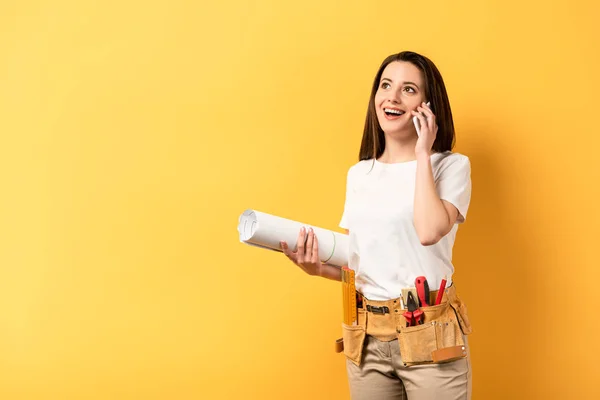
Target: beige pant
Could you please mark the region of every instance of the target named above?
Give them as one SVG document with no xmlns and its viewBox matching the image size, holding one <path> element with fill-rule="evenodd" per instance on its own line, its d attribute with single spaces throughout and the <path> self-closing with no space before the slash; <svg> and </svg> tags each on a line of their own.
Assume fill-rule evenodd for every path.
<svg viewBox="0 0 600 400">
<path fill-rule="evenodd" d="M 466 358 L 447 363 L 418 365 L 405 367 L 402 362 L 398 340 L 386 341 L 381 341 L 371 336 L 367 335 L 365 339 L 362 362 L 359 367 L 349 360 L 346 361 L 351 396 L 352 400 L 393 400 L 398 399 L 407 400 L 471 400 L 472 377 L 469 354 Z M 466 336 L 464 337 L 468 353 L 468 345 Z"/>
</svg>

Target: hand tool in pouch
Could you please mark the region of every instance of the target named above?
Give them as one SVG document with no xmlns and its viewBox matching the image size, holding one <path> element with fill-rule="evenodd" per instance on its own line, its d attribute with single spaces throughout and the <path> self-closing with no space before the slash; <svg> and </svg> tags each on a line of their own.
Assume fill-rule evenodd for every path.
<svg viewBox="0 0 600 400">
<path fill-rule="evenodd" d="M 346 325 L 357 325 L 357 307 L 355 281 L 355 271 L 345 266 L 342 269 L 342 286 L 343 308 L 343 320 Z"/>
<path fill-rule="evenodd" d="M 414 298 L 418 300 L 418 296 L 416 288 L 412 287 L 413 288 L 403 288 L 401 291 L 401 293 L 405 303 L 407 302 L 408 297 L 408 293 L 411 292 Z"/>
<path fill-rule="evenodd" d="M 403 315 L 407 321 L 406 326 L 411 326 L 423 323 L 423 311 L 419 309 L 417 302 L 412 293 L 413 292 L 408 292 L 407 303 L 407 311 L 403 313 Z"/>
<path fill-rule="evenodd" d="M 442 299 L 445 288 L 447 281 L 446 282 L 446 277 L 445 275 L 441 282 L 440 286 L 435 303 L 435 305 L 437 305 L 441 304 Z"/>
<path fill-rule="evenodd" d="M 425 307 L 429 306 L 429 302 L 430 294 L 428 283 L 424 276 L 420 276 L 415 279 L 415 285 L 417 290 L 419 301 L 419 307 Z"/>
</svg>

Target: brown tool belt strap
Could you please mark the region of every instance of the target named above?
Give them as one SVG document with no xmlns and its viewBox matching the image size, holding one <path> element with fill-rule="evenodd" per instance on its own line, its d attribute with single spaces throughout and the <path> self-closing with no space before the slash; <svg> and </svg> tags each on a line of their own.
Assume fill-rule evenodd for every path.
<svg viewBox="0 0 600 400">
<path fill-rule="evenodd" d="M 374 314 L 385 314 L 394 312 L 394 310 L 406 310 L 406 299 L 403 299 L 404 303 L 404 309 L 401 309 L 399 298 L 380 301 L 367 299 L 363 294 L 357 291 L 357 305 L 363 305 L 358 309 L 363 309 Z M 454 285 L 446 288 L 442 297 L 442 303 L 447 302 L 452 298 L 455 297 L 455 288 Z M 435 300 L 437 296 L 438 290 L 432 290 L 430 293 L 430 305 L 434 305 Z"/>
</svg>

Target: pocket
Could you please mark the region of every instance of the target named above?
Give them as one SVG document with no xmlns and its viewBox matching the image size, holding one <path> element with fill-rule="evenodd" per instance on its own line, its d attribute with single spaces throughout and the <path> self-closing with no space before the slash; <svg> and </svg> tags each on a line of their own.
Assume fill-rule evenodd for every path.
<svg viewBox="0 0 600 400">
<path fill-rule="evenodd" d="M 472 333 L 472 327 L 469 319 L 466 305 L 458 298 L 450 303 L 451 306 L 455 312 L 460 326 L 460 328 L 465 335 Z"/>
<path fill-rule="evenodd" d="M 365 327 L 358 325 L 348 325 L 342 322 L 343 340 L 343 351 L 346 357 L 358 366 L 360 364 L 365 337 Z"/>
<path fill-rule="evenodd" d="M 454 321 L 446 321 L 444 322 L 439 322 L 435 323 L 436 329 L 437 348 L 439 349 L 451 347 L 458 345 L 462 345 L 462 337 L 460 331 L 460 329 Z"/>
<path fill-rule="evenodd" d="M 398 342 L 400 347 L 401 354 L 401 358 L 405 366 L 430 363 L 437 363 L 450 361 L 462 357 L 462 349 L 464 342 L 454 310 L 446 303 L 441 307 L 435 306 L 435 309 L 423 308 L 425 315 L 425 322 L 421 325 L 407 327 L 401 326 L 397 329 Z"/>
<path fill-rule="evenodd" d="M 400 346 L 401 358 L 405 365 L 432 362 L 432 352 L 437 349 L 437 342 L 436 327 L 434 321 L 421 325 L 400 328 L 398 334 L 398 341 Z"/>
</svg>

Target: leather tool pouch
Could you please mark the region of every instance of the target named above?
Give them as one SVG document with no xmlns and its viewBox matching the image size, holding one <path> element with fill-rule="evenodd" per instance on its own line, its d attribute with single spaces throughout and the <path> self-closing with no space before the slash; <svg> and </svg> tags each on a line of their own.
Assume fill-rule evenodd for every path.
<svg viewBox="0 0 600 400">
<path fill-rule="evenodd" d="M 366 335 L 366 326 L 367 312 L 363 309 L 358 309 L 357 319 L 357 325 L 348 325 L 342 322 L 342 340 L 336 341 L 336 352 L 342 352 L 343 350 L 344 355 L 356 365 L 360 365 L 363 347 Z"/>
<path fill-rule="evenodd" d="M 397 337 L 400 348 L 401 356 L 405 366 L 424 364 L 451 362 L 467 356 L 463 335 L 469 335 L 472 331 L 465 304 L 457 297 L 454 285 L 447 289 L 440 305 L 420 308 L 424 312 L 423 324 L 406 327 L 406 321 L 402 314 L 405 310 L 393 307 L 398 301 L 390 300 L 385 313 L 388 318 L 378 315 L 379 307 L 369 312 L 364 308 L 358 309 L 356 326 L 342 323 L 342 337 L 335 342 L 335 352 L 343 352 L 348 359 L 358 366 L 361 362 L 363 348 L 367 332 L 382 341 L 390 341 Z"/>
<path fill-rule="evenodd" d="M 472 330 L 464 303 L 457 296 L 453 285 L 447 291 L 441 304 L 433 306 L 420 308 L 424 312 L 423 324 L 406 327 L 400 319 L 397 328 L 397 336 L 400 348 L 401 356 L 405 366 L 432 363 L 441 363 L 454 361 L 467 356 L 463 335 L 471 334 Z"/>
</svg>

